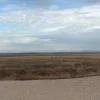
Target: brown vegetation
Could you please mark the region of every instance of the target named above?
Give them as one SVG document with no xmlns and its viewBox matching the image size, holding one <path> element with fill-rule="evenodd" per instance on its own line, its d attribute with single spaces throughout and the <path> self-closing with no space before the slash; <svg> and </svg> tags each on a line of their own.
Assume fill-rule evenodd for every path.
<svg viewBox="0 0 100 100">
<path fill-rule="evenodd" d="M 90 55 L 41 55 L 23 56 L 15 56 L 9 57 L 11 56 L 5 57 L 0 57 L 0 80 L 24 80 L 47 79 L 71 78 L 85 77 L 89 76 L 100 75 L 100 55 L 92 54 L 88 54 Z"/>
</svg>

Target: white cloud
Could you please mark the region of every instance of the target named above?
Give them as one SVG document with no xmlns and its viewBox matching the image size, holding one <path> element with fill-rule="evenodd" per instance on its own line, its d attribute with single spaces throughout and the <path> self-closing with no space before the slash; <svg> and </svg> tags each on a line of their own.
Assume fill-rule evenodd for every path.
<svg viewBox="0 0 100 100">
<path fill-rule="evenodd" d="M 52 5 L 52 6 L 48 8 L 51 10 L 58 10 L 59 8 L 60 7 L 56 5 Z"/>
<path fill-rule="evenodd" d="M 51 27 L 49 28 L 45 28 L 44 27 L 43 32 L 49 33 L 50 32 L 55 32 L 60 30 L 61 29 L 66 28 L 64 27 Z"/>
<path fill-rule="evenodd" d="M 15 43 L 19 43 L 19 47 L 16 48 L 20 50 L 24 50 L 26 47 L 27 46 L 26 44 L 30 44 L 34 45 L 29 48 L 33 51 L 39 49 L 39 48 L 43 50 L 56 50 L 54 51 L 61 50 L 70 50 L 68 51 L 74 50 L 95 49 L 90 46 L 89 48 L 89 45 L 93 45 L 95 48 L 100 49 L 100 48 L 98 48 L 98 44 L 96 47 L 95 43 L 93 44 L 94 39 L 90 37 L 90 34 L 94 35 L 94 34 L 99 32 L 100 26 L 100 13 L 99 8 L 100 10 L 100 5 L 96 5 L 94 6 L 87 6 L 79 8 L 67 9 L 62 10 L 58 9 L 51 10 L 41 9 L 26 8 L 26 10 L 19 8 L 18 9 L 15 7 L 18 10 L 12 9 L 14 6 L 8 6 L 8 9 L 9 7 L 10 11 L 7 10 L 6 7 L 4 8 L 3 13 L 0 14 L 0 25 L 5 24 L 6 26 L 8 25 L 12 25 L 11 28 L 14 25 L 18 27 L 19 25 L 19 27 L 23 26 L 23 28 L 19 30 L 17 30 L 17 27 L 15 31 L 14 31 L 10 28 L 9 27 L 5 29 L 5 31 L 0 32 L 0 41 L 2 45 L 6 44 L 6 49 L 10 47 L 9 51 L 14 49 L 17 46 L 10 46 Z M 99 39 L 97 39 L 100 35 L 98 34 L 96 34 L 95 39 L 99 41 L 96 42 L 100 42 Z M 20 44 L 24 44 L 23 46 L 22 48 L 21 46 L 20 48 Z M 88 40 L 88 37 L 91 42 L 92 40 L 91 44 Z M 3 42 L 2 43 L 2 38 L 5 41 Z M 39 45 L 39 47 L 35 45 L 35 44 Z M 88 43 L 88 45 L 85 44 Z M 25 45 L 26 45 L 25 48 L 24 45 Z M 0 51 L 2 51 L 1 48 Z M 5 45 L 4 48 L 5 49 Z M 34 48 L 35 46 L 35 50 Z"/>
<path fill-rule="evenodd" d="M 88 28 L 88 31 L 95 30 L 99 29 L 100 31 L 100 26 L 96 26 Z"/>
<path fill-rule="evenodd" d="M 16 43 L 28 43 L 41 42 L 49 42 L 53 40 L 49 39 L 43 39 L 36 37 L 20 37 L 22 38 L 17 38 L 13 39 L 13 42 Z M 12 42 L 12 41 L 11 40 L 11 42 Z"/>
</svg>

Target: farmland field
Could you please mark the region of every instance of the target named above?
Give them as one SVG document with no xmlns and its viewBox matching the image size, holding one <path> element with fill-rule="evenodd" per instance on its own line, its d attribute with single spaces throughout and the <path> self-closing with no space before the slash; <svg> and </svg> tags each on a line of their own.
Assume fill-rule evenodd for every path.
<svg viewBox="0 0 100 100">
<path fill-rule="evenodd" d="M 76 78 L 92 76 L 96 76 L 100 75 L 100 54 L 45 54 L 37 55 L 33 54 L 35 55 L 19 56 L 0 56 L 0 80 L 29 80 L 46 79 L 59 79 Z"/>
</svg>

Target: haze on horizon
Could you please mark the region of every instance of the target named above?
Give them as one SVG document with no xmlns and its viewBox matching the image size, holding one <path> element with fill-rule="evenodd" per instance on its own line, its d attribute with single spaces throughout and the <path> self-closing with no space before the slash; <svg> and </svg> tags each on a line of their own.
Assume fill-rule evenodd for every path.
<svg viewBox="0 0 100 100">
<path fill-rule="evenodd" d="M 62 51 L 60 52 L 67 51 L 65 52 L 85 51 L 99 51 L 100 49 L 100 0 L 49 0 L 0 0 L 0 52 L 4 53 L 5 52 L 9 53 L 14 52 L 44 52 L 42 51 L 51 52 L 56 52 Z"/>
</svg>

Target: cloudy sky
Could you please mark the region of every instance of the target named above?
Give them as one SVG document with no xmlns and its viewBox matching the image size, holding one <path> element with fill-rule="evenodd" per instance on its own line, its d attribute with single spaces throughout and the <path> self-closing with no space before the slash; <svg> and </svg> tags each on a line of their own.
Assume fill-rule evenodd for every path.
<svg viewBox="0 0 100 100">
<path fill-rule="evenodd" d="M 99 0 L 29 0 L 0 0 L 0 52 L 29 52 L 54 51 L 67 51 L 65 52 L 74 51 L 96 51 L 100 50 L 100 4 Z"/>
</svg>

